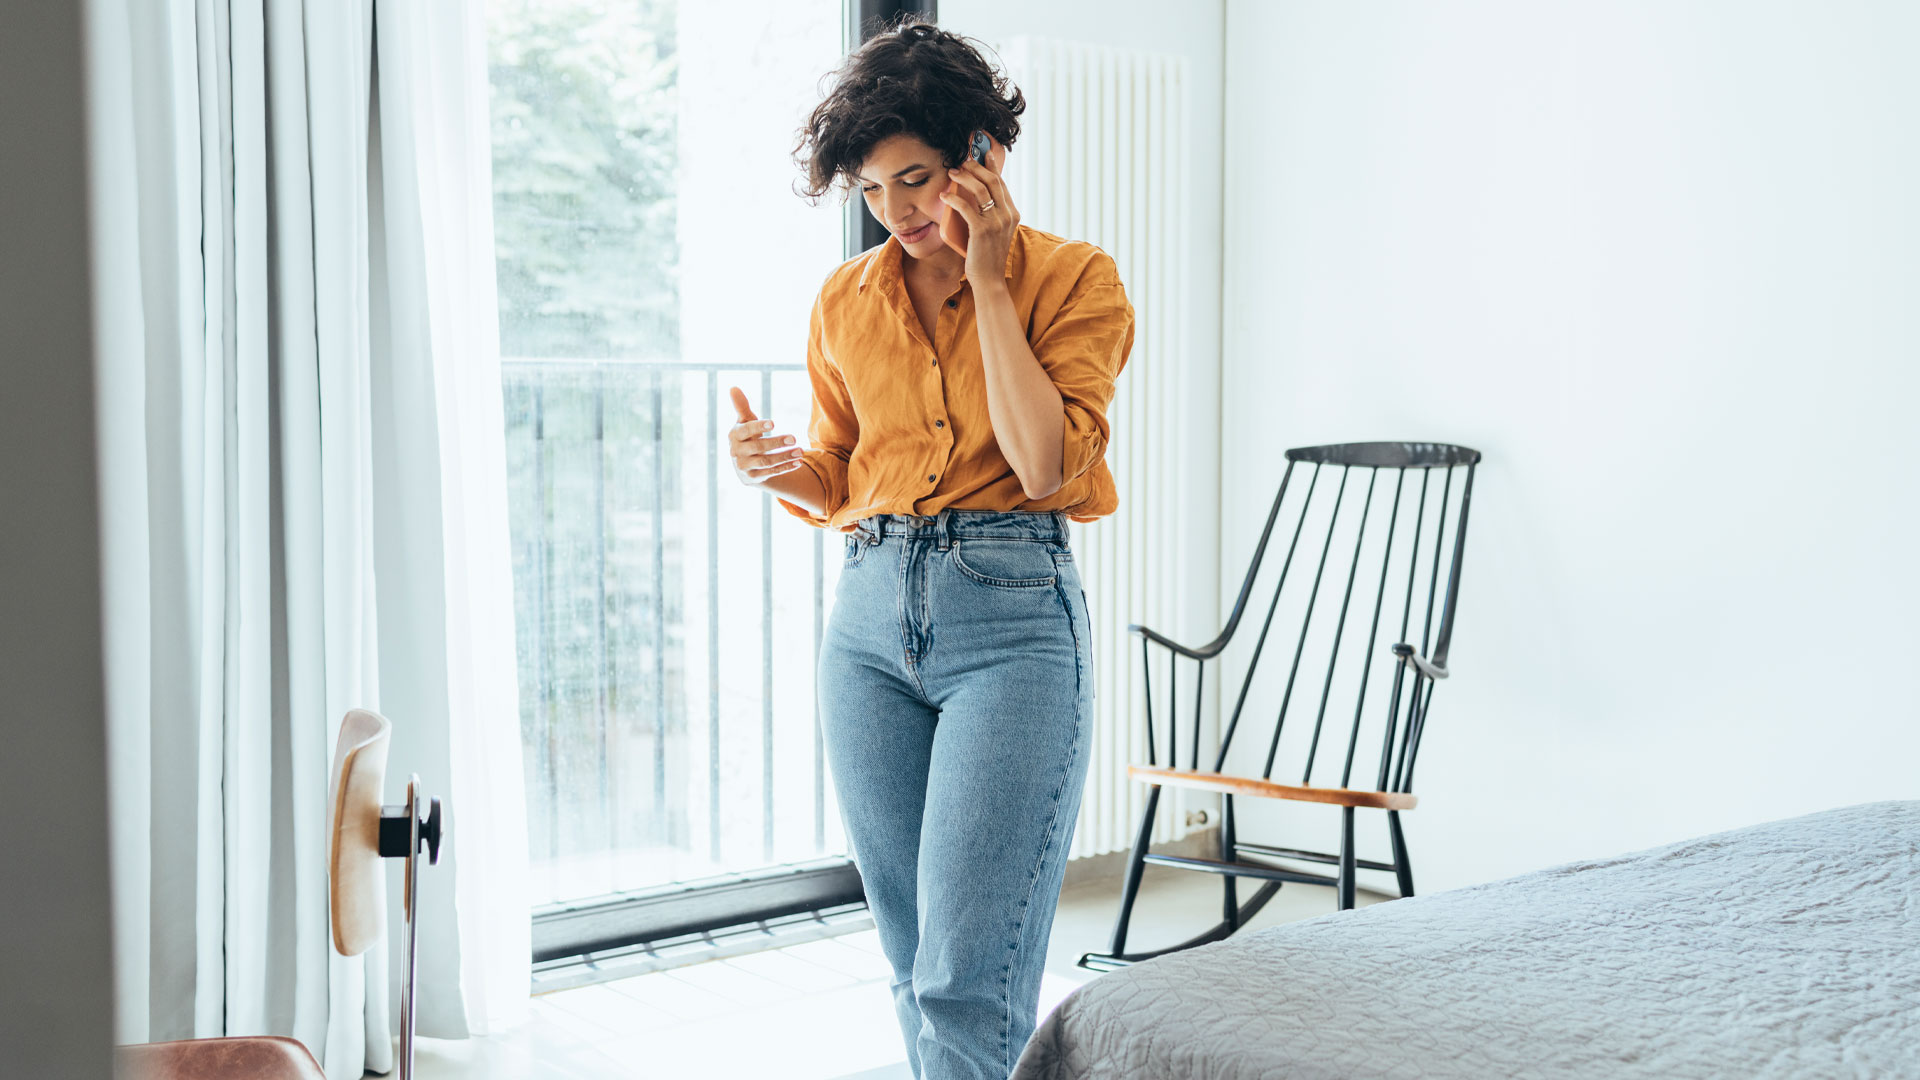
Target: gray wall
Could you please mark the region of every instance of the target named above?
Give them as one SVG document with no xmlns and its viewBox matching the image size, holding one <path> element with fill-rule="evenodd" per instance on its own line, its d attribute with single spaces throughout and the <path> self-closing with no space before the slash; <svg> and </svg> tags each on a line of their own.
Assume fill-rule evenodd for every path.
<svg viewBox="0 0 1920 1080">
<path fill-rule="evenodd" d="M 0 346 L 0 708 L 4 713 L 5 746 L 0 761 L 0 1056 L 7 1075 L 96 1079 L 108 1075 L 112 1001 L 102 672 L 83 78 L 83 4 L 0 4 L 0 308 L 5 344 Z"/>
</svg>

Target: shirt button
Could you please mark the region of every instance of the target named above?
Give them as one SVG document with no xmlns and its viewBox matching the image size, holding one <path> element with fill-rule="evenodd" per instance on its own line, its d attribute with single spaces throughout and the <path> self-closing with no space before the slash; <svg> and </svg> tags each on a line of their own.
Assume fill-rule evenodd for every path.
<svg viewBox="0 0 1920 1080">
<path fill-rule="evenodd" d="M 950 308 L 957 308 L 958 303 L 957 298 L 949 298 L 946 305 Z"/>
<path fill-rule="evenodd" d="M 932 361 L 932 366 L 937 366 L 938 362 L 937 358 Z"/>
<path fill-rule="evenodd" d="M 944 420 L 936 419 L 936 428 L 944 428 Z"/>
<path fill-rule="evenodd" d="M 935 475 L 931 474 L 928 477 L 928 481 L 931 482 L 935 481 Z"/>
</svg>

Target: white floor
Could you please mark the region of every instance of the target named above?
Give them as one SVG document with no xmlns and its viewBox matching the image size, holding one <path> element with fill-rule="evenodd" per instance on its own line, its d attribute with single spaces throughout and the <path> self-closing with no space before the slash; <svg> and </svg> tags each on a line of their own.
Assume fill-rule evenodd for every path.
<svg viewBox="0 0 1920 1080">
<path fill-rule="evenodd" d="M 911 1080 L 887 985 L 889 974 L 873 930 L 536 997 L 529 1023 L 500 1035 L 464 1041 L 420 1040 L 416 1075 L 422 1079 L 534 1077 L 579 1080 L 776 1077 L 786 1080 Z M 1100 881 L 1066 889 L 1053 928 L 1041 1001 L 1042 1015 L 1095 974 L 1073 966 L 1081 953 L 1105 949 L 1118 902 L 1118 882 Z M 1135 912 L 1129 947 L 1150 948 L 1183 939 L 1218 920 L 1221 887 L 1213 876 L 1149 867 Z M 1289 885 L 1252 921 L 1255 928 L 1331 913 L 1335 900 L 1329 888 Z M 1385 899 L 1363 891 L 1358 896 L 1362 905 Z"/>
</svg>

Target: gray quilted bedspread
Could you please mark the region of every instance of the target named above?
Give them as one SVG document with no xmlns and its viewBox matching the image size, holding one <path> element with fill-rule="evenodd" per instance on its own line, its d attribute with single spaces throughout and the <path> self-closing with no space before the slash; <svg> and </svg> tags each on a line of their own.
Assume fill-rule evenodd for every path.
<svg viewBox="0 0 1920 1080">
<path fill-rule="evenodd" d="M 1920 1077 L 1920 801 L 1865 804 L 1731 831 L 1609 859 L 1568 864 L 1497 882 L 1336 913 L 1244 935 L 1105 974 L 1071 995 L 1043 1022 L 1019 1060 L 1013 1080 L 1068 1078 L 1603 1077 Z"/>
</svg>

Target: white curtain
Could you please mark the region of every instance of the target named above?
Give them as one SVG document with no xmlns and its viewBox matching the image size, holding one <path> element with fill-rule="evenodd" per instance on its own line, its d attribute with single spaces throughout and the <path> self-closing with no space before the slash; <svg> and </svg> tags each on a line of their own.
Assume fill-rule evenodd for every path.
<svg viewBox="0 0 1920 1080">
<path fill-rule="evenodd" d="M 340 719 L 351 706 L 379 709 L 396 723 L 387 801 L 398 802 L 409 772 L 442 798 L 449 832 L 439 865 L 425 870 L 421 902 L 420 1033 L 457 1038 L 511 1026 L 527 1008 L 530 942 L 495 299 L 482 5 L 325 0 L 91 0 L 89 22 L 101 436 L 119 1042 L 266 1032 L 295 1035 L 339 1078 L 390 1070 L 399 996 L 399 888 L 390 889 L 389 948 L 346 959 L 331 952 L 326 871 L 327 768 Z"/>
</svg>

